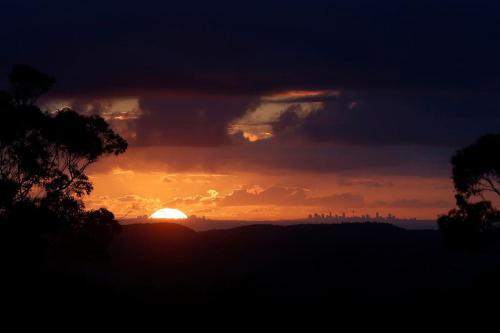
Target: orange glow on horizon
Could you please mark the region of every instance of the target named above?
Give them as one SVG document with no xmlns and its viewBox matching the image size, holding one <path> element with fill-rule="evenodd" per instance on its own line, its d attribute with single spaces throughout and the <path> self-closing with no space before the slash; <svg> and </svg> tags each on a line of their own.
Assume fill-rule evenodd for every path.
<svg viewBox="0 0 500 333">
<path fill-rule="evenodd" d="M 311 213 L 318 213 L 351 214 L 354 207 L 356 215 L 369 214 L 374 217 L 377 212 L 385 216 L 390 213 L 400 217 L 415 217 L 421 219 L 435 219 L 437 215 L 445 213 L 453 207 L 453 186 L 450 179 L 442 177 L 430 178 L 399 176 L 383 176 L 359 173 L 354 176 L 315 174 L 306 173 L 301 171 L 276 173 L 232 170 L 233 166 L 225 168 L 228 163 L 217 164 L 214 170 L 195 169 L 191 170 L 168 170 L 169 165 L 156 164 L 150 157 L 162 155 L 176 156 L 176 161 L 181 159 L 183 152 L 179 149 L 170 149 L 166 152 L 157 148 L 147 148 L 142 155 L 137 153 L 138 149 L 131 149 L 122 159 L 119 164 L 112 160 L 103 164 L 109 163 L 110 167 L 90 174 L 95 190 L 91 195 L 85 198 L 85 204 L 90 209 L 107 208 L 120 219 L 143 217 L 145 213 L 149 217 L 160 208 L 175 208 L 189 216 L 203 216 L 209 219 L 240 220 L 273 220 L 306 218 Z M 333 202 L 331 197 L 345 193 L 362 196 L 364 200 L 355 207 L 349 202 Z M 304 194 L 302 199 L 293 192 L 295 186 L 303 189 Z M 188 150 L 190 159 L 197 155 Z M 157 222 L 161 220 L 150 219 L 150 222 Z M 235 164 L 234 168 L 240 168 L 240 164 Z M 178 219 L 179 224 L 187 220 Z M 162 168 L 168 171 L 157 171 Z"/>
</svg>

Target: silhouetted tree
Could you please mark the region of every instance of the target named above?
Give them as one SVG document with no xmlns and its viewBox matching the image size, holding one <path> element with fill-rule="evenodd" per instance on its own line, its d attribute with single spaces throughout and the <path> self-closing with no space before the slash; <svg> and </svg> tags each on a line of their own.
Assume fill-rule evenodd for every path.
<svg viewBox="0 0 500 333">
<path fill-rule="evenodd" d="M 454 154 L 451 161 L 453 168 L 453 179 L 456 191 L 467 198 L 478 195 L 484 198 L 484 194 L 488 192 L 493 193 L 500 196 L 500 134 L 489 134 L 482 137 L 474 144 L 458 151 Z"/>
<path fill-rule="evenodd" d="M 493 222 L 500 222 L 500 212 L 492 207 L 491 202 L 483 200 L 478 202 L 472 203 L 468 202 L 461 194 L 456 195 L 457 208 L 452 210 L 446 215 L 438 217 L 438 225 L 444 236 L 447 244 L 455 247 L 476 248 L 482 245 L 482 243 L 494 237 L 498 230 L 498 226 L 494 225 Z"/>
<path fill-rule="evenodd" d="M 452 210 L 446 215 L 439 217 L 438 222 L 439 228 L 443 233 L 448 244 L 463 247 L 479 247 L 483 241 L 496 237 L 499 230 L 500 212 L 494 208 L 490 201 L 485 200 L 485 193 L 492 193 L 500 195 L 500 135 L 490 134 L 481 137 L 475 144 L 457 151 L 452 157 L 451 161 L 453 169 L 453 180 L 456 193 L 455 197 L 457 208 Z M 480 201 L 473 202 L 474 197 L 480 197 Z"/>
<path fill-rule="evenodd" d="M 112 213 L 104 209 L 86 212 L 82 198 L 93 190 L 92 185 L 84 171 L 104 155 L 125 153 L 127 142 L 112 130 L 104 119 L 98 115 L 84 116 L 68 108 L 54 111 L 43 111 L 36 104 L 39 97 L 50 89 L 56 83 L 53 78 L 31 67 L 24 65 L 15 65 L 9 77 L 10 89 L 6 91 L 0 91 L 0 219 L 4 240 L 11 238 L 14 231 L 23 236 L 28 248 L 32 245 L 40 243 L 49 246 L 57 237 L 47 237 L 48 232 L 80 239 L 84 235 L 93 246 L 108 244 L 111 235 L 119 230 L 119 226 Z"/>
</svg>

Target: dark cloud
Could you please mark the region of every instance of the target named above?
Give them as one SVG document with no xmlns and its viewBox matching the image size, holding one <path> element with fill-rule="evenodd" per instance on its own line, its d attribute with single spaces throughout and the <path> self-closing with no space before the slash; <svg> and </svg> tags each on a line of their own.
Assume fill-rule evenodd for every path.
<svg viewBox="0 0 500 333">
<path fill-rule="evenodd" d="M 114 168 L 132 170 L 174 172 L 199 171 L 214 173 L 246 172 L 273 173 L 290 171 L 297 172 L 328 173 L 335 173 L 347 176 L 396 175 L 431 176 L 449 177 L 450 173 L 449 157 L 453 154 L 453 149 L 437 147 L 406 147 L 402 146 L 378 147 L 342 146 L 329 144 L 288 146 L 272 142 L 258 142 L 241 146 L 236 145 L 212 147 L 150 147 L 130 148 L 127 153 L 118 158 L 112 157 L 105 158 L 91 168 L 92 173 L 108 172 Z"/>
<path fill-rule="evenodd" d="M 459 147 L 473 141 L 479 136 L 487 132 L 496 132 L 500 127 L 500 115 L 497 110 L 498 94 L 472 93 L 459 95 L 447 93 L 438 94 L 398 93 L 347 93 L 337 98 L 325 100 L 323 107 L 312 112 L 299 122 L 296 108 L 289 108 L 272 127 L 278 129 L 277 134 L 288 133 L 293 130 L 298 134 L 314 142 L 331 142 L 356 145 L 411 145 Z"/>
<path fill-rule="evenodd" d="M 135 131 L 132 146 L 161 146 L 210 147 L 203 150 L 161 150 L 138 161 L 124 159 L 119 163 L 145 164 L 144 169 L 162 165 L 174 170 L 262 169 L 325 172 L 346 172 L 361 171 L 423 175 L 448 174 L 448 156 L 454 149 L 474 141 L 481 134 L 500 129 L 500 117 L 497 109 L 500 84 L 500 45 L 496 42 L 500 31 L 500 3 L 486 0 L 344 1 L 253 1 L 245 5 L 232 1 L 213 2 L 201 1 L 178 2 L 121 0 L 73 2 L 58 0 L 48 2 L 7 0 L 0 11 L 0 78 L 4 78 L 13 63 L 31 64 L 55 76 L 59 81 L 52 96 L 81 97 L 88 100 L 101 96 L 133 96 L 140 97 L 141 117 L 127 122 L 126 131 Z M 267 142 L 245 143 L 241 132 L 231 138 L 227 134 L 227 124 L 253 106 L 256 98 L 292 89 L 341 91 L 341 96 L 308 96 L 292 102 L 323 102 L 324 107 L 299 120 L 296 106 L 290 108 L 272 125 L 277 137 Z M 290 138 L 299 138 L 303 143 L 292 145 Z"/>
<path fill-rule="evenodd" d="M 454 203 L 450 201 L 445 201 L 441 200 L 435 201 L 426 201 L 418 199 L 410 199 L 407 198 L 403 199 L 398 199 L 390 202 L 382 201 L 377 201 L 369 204 L 373 207 L 389 207 L 394 208 L 415 209 L 440 208 L 449 208 L 454 206 Z"/>
<path fill-rule="evenodd" d="M 194 197 L 180 198 L 176 198 L 170 201 L 165 202 L 165 205 L 176 207 L 184 205 L 211 205 L 216 201 L 212 200 L 207 200 L 206 197 L 202 196 L 192 196 Z"/>
<path fill-rule="evenodd" d="M 453 207 L 454 203 L 451 201 L 445 201 L 441 200 L 435 201 L 424 201 L 416 199 L 401 199 L 393 201 L 389 204 L 391 207 L 404 208 L 446 208 Z"/>
<path fill-rule="evenodd" d="M 365 202 L 364 197 L 358 194 L 346 193 L 315 197 L 309 196 L 306 189 L 298 187 L 287 187 L 273 186 L 257 192 L 250 188 L 239 189 L 226 196 L 219 199 L 217 205 L 221 207 L 228 206 L 255 206 L 264 205 L 287 206 L 309 206 L 320 207 L 343 208 L 358 208 L 363 207 L 380 208 L 385 207 L 392 208 L 417 209 L 440 208 L 446 208 L 453 207 L 453 203 L 448 201 L 428 201 L 417 199 L 399 199 L 389 202 L 385 201 Z"/>
<path fill-rule="evenodd" d="M 302 109 L 300 104 L 294 104 L 287 108 L 280 116 L 277 121 L 276 121 L 271 124 L 272 128 L 273 134 L 277 136 L 281 136 L 285 135 L 286 136 L 294 132 L 302 126 L 302 122 L 298 114 Z"/>
<path fill-rule="evenodd" d="M 342 92 L 337 95 L 319 94 L 312 100 L 308 97 L 301 97 L 286 103 L 291 103 L 281 114 L 277 120 L 269 123 L 276 142 L 287 143 L 297 139 L 311 143 L 333 142 L 338 144 L 368 146 L 445 146 L 458 148 L 472 142 L 485 133 L 498 131 L 500 127 L 500 114 L 497 109 L 497 93 L 443 93 L 439 94 L 405 93 L 392 93 Z M 160 97 L 139 97 L 137 110 L 109 110 L 110 100 L 75 99 L 72 105 L 75 109 L 90 113 L 100 113 L 105 115 L 116 129 L 123 132 L 131 144 L 143 146 L 154 145 L 185 146 L 217 146 L 233 143 L 248 144 L 241 131 L 228 135 L 229 123 L 260 106 L 284 101 L 270 102 L 263 98 L 248 96 L 180 94 Z M 318 106 L 308 114 L 303 106 L 312 101 Z"/>
<path fill-rule="evenodd" d="M 218 204 L 220 206 L 241 206 L 264 205 L 289 206 L 322 206 L 345 207 L 359 207 L 363 205 L 364 201 L 363 197 L 355 194 L 345 193 L 319 197 L 310 197 L 306 195 L 307 191 L 303 188 L 296 188 L 273 186 L 258 192 L 253 191 L 250 189 L 244 189 L 236 190 L 221 199 Z"/>
<path fill-rule="evenodd" d="M 216 146 L 230 143 L 230 139 L 227 132 L 228 123 L 239 116 L 241 116 L 255 105 L 256 99 L 249 97 L 217 96 L 183 96 L 179 97 L 172 96 L 160 98 L 143 98 L 138 102 L 143 115 L 133 122 L 137 138 L 133 141 L 135 145 L 146 146 L 162 145 L 171 146 Z"/>
<path fill-rule="evenodd" d="M 494 90 L 498 87 L 500 46 L 495 42 L 500 30 L 498 23 L 500 4 L 494 1 L 468 0 L 441 1 L 427 0 L 404 1 L 392 0 L 375 2 L 368 0 L 346 1 L 254 1 L 244 6 L 231 0 L 214 3 L 204 1 L 172 2 L 119 0 L 101 1 L 94 0 L 68 5 L 67 1 L 40 2 L 39 0 L 3 2 L 0 14 L 0 37 L 3 42 L 0 63 L 4 66 L 19 62 L 32 64 L 52 73 L 59 79 L 59 93 L 74 94 L 139 94 L 172 90 L 256 94 L 296 88 L 322 89 L 334 87 L 351 90 L 408 89 L 425 90 L 448 89 L 485 89 Z"/>
<path fill-rule="evenodd" d="M 389 183 L 383 183 L 375 180 L 367 179 L 348 179 L 342 178 L 337 181 L 338 186 L 349 187 L 355 187 L 359 186 L 361 187 L 380 188 L 390 186 L 393 184 Z"/>
</svg>

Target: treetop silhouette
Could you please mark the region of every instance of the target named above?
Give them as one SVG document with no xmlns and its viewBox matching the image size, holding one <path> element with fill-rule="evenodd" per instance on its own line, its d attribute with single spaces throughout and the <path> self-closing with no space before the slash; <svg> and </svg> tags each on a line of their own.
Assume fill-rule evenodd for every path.
<svg viewBox="0 0 500 333">
<path fill-rule="evenodd" d="M 93 189 L 92 184 L 85 172 L 89 166 L 105 155 L 119 155 L 126 151 L 127 143 L 123 138 L 112 130 L 104 119 L 98 115 L 84 116 L 68 108 L 44 111 L 36 105 L 38 98 L 49 90 L 56 83 L 53 78 L 27 65 L 16 65 L 9 76 L 10 88 L 5 91 L 0 91 L 0 220 L 3 224 L 17 227 L 34 223 L 28 220 L 37 220 L 36 229 L 45 232 L 49 224 L 52 228 L 57 225 L 59 230 L 91 230 L 90 225 L 102 224 L 109 231 L 116 231 L 119 226 L 111 212 L 104 209 L 87 212 L 82 200 L 83 196 L 89 194 Z"/>
<path fill-rule="evenodd" d="M 457 208 L 453 209 L 446 215 L 440 216 L 437 222 L 449 244 L 460 247 L 477 248 L 486 240 L 492 239 L 500 231 L 496 222 L 500 222 L 500 211 L 494 208 L 491 202 L 486 199 L 486 193 L 492 193 L 500 196 L 500 134 L 488 134 L 479 138 L 477 142 L 456 152 L 451 158 L 452 170 L 452 176 L 456 193 L 455 197 Z M 479 201 L 474 198 L 479 197 Z"/>
<path fill-rule="evenodd" d="M 475 143 L 456 152 L 452 158 L 453 174 L 453 179 L 456 191 L 468 198 L 472 196 L 478 195 L 484 198 L 484 194 L 488 192 L 493 193 L 500 196 L 500 134 L 489 134 L 483 136 Z"/>
<path fill-rule="evenodd" d="M 42 73 L 24 65 L 14 67 L 10 76 L 11 91 L 2 93 L 3 97 L 0 106 L 0 120 L 0 182 L 11 190 L 9 194 L 2 196 L 1 207 L 4 209 L 28 199 L 41 203 L 67 197 L 77 198 L 90 193 L 93 187 L 85 173 L 86 168 L 104 155 L 113 154 L 117 155 L 123 153 L 127 147 L 126 141 L 113 131 L 102 117 L 96 115 L 83 116 L 68 108 L 53 112 L 43 111 L 34 104 L 39 96 L 53 86 L 54 80 Z"/>
</svg>

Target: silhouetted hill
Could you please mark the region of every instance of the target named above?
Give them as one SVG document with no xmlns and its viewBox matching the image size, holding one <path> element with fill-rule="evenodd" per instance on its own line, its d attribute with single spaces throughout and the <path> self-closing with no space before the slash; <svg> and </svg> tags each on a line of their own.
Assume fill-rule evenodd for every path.
<svg viewBox="0 0 500 333">
<path fill-rule="evenodd" d="M 324 310 L 330 313 L 364 313 L 414 310 L 438 313 L 443 310 L 466 309 L 471 303 L 495 301 L 500 295 L 498 284 L 500 261 L 499 251 L 494 250 L 482 253 L 469 253 L 452 251 L 445 248 L 439 232 L 430 230 L 425 231 L 409 230 L 382 223 L 314 224 L 294 225 L 250 225 L 231 229 L 197 232 L 183 225 L 167 223 L 124 225 L 122 233 L 115 238 L 110 249 L 110 262 L 93 265 L 75 263 L 69 275 L 52 275 L 44 280 L 33 280 L 33 276 L 27 276 L 17 289 L 4 285 L 13 292 L 13 300 L 22 300 L 35 294 L 39 300 L 56 299 L 59 304 L 90 304 L 94 307 L 128 310 L 146 306 L 167 312 L 171 309 L 193 309 L 207 311 L 222 308 L 241 312 L 268 309 L 271 313 L 277 309 L 291 309 L 302 312 Z"/>
<path fill-rule="evenodd" d="M 282 306 L 309 304 L 327 304 L 331 307 L 386 306 L 415 305 L 432 300 L 432 306 L 447 304 L 450 299 L 472 297 L 478 287 L 477 280 L 494 276 L 498 270 L 499 256 L 495 253 L 473 255 L 449 251 L 443 247 L 439 232 L 433 231 L 411 231 L 388 224 L 381 223 L 298 225 L 283 226 L 269 225 L 253 225 L 224 230 L 196 232 L 184 226 L 163 223 L 128 225 L 112 245 L 113 268 L 111 274 L 113 283 L 126 298 L 159 303 L 166 297 L 186 306 L 218 304 Z"/>
<path fill-rule="evenodd" d="M 140 248 L 144 246 L 170 246 L 193 240 L 198 235 L 195 231 L 183 225 L 172 223 L 159 223 L 155 224 L 138 224 L 125 226 L 124 231 L 120 236 L 121 240 L 118 244 L 125 242 L 128 246 L 132 246 Z"/>
<path fill-rule="evenodd" d="M 322 220 L 306 219 L 276 220 L 222 220 L 199 218 L 194 217 L 178 222 L 196 231 L 203 231 L 229 229 L 233 229 L 240 226 L 263 225 L 270 225 L 270 224 L 282 226 L 290 225 L 311 224 L 324 224 L 355 223 L 366 222 L 391 224 L 405 229 L 416 230 L 436 230 L 439 229 L 435 220 L 414 220 L 410 219 L 406 220 L 396 219 L 389 222 L 385 221 L 368 220 L 354 221 L 348 219 L 340 221 L 335 220 L 331 221 L 327 219 Z M 146 217 L 139 217 L 135 218 L 129 218 L 121 219 L 120 222 L 122 225 L 145 224 L 157 223 L 162 221 L 153 220 Z"/>
</svg>

